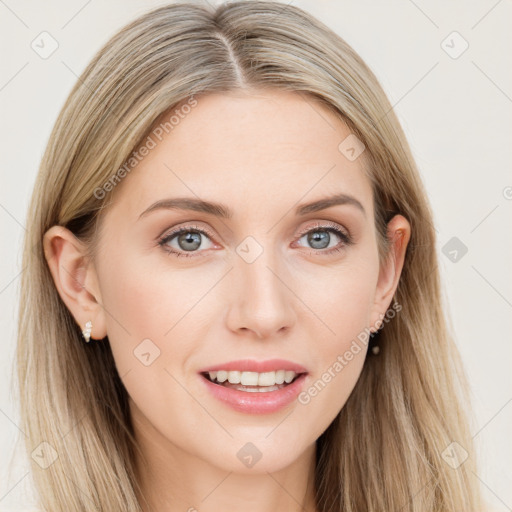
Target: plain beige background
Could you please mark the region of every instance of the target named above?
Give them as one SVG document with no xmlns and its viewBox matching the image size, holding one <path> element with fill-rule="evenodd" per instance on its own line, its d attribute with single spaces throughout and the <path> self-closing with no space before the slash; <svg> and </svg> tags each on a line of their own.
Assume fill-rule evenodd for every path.
<svg viewBox="0 0 512 512">
<path fill-rule="evenodd" d="M 471 381 L 475 421 L 472 430 L 480 455 L 481 466 L 478 475 L 485 497 L 497 511 L 512 510 L 512 445 L 510 437 L 512 422 L 512 349 L 510 323 L 512 308 L 512 188 L 511 157 L 512 71 L 510 66 L 512 5 L 506 0 L 454 1 L 398 0 L 388 1 L 332 0 L 292 1 L 313 14 L 348 41 L 376 73 L 391 100 L 405 130 L 425 182 L 435 214 L 440 262 L 458 343 Z M 48 0 L 44 2 L 0 0 L 0 32 L 2 65 L 0 69 L 1 155 L 0 216 L 0 299 L 2 343 L 0 397 L 0 511 L 19 512 L 30 508 L 30 480 L 26 463 L 17 455 L 12 474 L 6 473 L 15 437 L 19 434 L 16 404 L 9 391 L 14 356 L 21 247 L 27 208 L 37 170 L 50 130 L 66 97 L 77 78 L 97 50 L 118 28 L 147 10 L 168 2 L 132 0 L 88 1 Z M 34 50 L 44 37 L 46 50 L 58 44 L 52 55 L 42 55 Z"/>
</svg>

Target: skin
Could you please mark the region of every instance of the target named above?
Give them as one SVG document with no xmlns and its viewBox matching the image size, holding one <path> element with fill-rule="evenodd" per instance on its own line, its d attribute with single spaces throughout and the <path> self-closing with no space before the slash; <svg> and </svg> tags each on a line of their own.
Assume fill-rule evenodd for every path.
<svg viewBox="0 0 512 512">
<path fill-rule="evenodd" d="M 351 133 L 346 125 L 324 107 L 294 92 L 255 91 L 199 96 L 197 105 L 118 186 L 102 221 L 98 253 L 94 261 L 84 260 L 85 247 L 67 229 L 55 225 L 45 235 L 45 251 L 58 291 L 81 328 L 92 319 L 92 339 L 109 338 L 118 371 L 129 394 L 135 432 L 148 464 L 141 467 L 141 482 L 149 503 L 145 511 L 214 511 L 227 509 L 253 512 L 315 510 L 313 488 L 315 442 L 342 409 L 361 373 L 367 349 L 361 350 L 306 406 L 295 401 L 284 409 L 270 414 L 245 414 L 231 409 L 208 394 L 197 372 L 202 368 L 232 360 L 284 358 L 304 365 L 309 372 L 304 390 L 317 381 L 365 328 L 373 330 L 390 305 L 399 279 L 411 228 L 405 218 L 397 214 L 387 226 L 392 248 L 383 266 L 379 264 L 371 185 L 363 170 L 364 155 L 350 162 L 337 147 Z M 201 212 L 159 209 L 138 218 L 155 200 L 184 196 L 219 202 L 234 210 L 232 219 L 223 219 Z M 214 236 L 201 236 L 201 245 L 191 257 L 175 257 L 158 244 L 159 237 L 178 225 L 205 228 Z M 295 206 L 340 192 L 353 196 L 364 206 L 365 214 L 349 203 L 299 217 L 294 214 Z M 328 223 L 349 232 L 354 243 L 347 245 L 333 232 L 327 248 L 316 248 L 300 230 L 317 230 Z M 251 264 L 238 255 L 235 248 L 249 235 L 261 245 L 263 253 Z M 148 337 L 161 353 L 148 367 L 134 357 L 134 349 Z M 245 467 L 237 457 L 238 450 L 250 441 L 263 455 L 252 468 Z M 167 246 L 186 254 L 176 237 Z M 337 245 L 343 249 L 327 256 L 325 252 Z"/>
</svg>

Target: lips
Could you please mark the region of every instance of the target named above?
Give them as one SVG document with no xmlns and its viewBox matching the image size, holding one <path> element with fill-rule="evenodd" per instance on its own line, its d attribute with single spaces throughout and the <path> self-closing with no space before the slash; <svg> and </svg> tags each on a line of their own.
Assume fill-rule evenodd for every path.
<svg viewBox="0 0 512 512">
<path fill-rule="evenodd" d="M 264 361 L 244 360 L 232 361 L 205 368 L 198 372 L 201 376 L 201 380 L 212 395 L 221 402 L 240 412 L 256 414 L 273 413 L 292 403 L 303 387 L 308 374 L 305 367 L 297 363 L 280 359 Z M 231 377 L 232 383 L 227 380 L 227 376 Z"/>
<path fill-rule="evenodd" d="M 303 389 L 308 375 L 304 373 L 298 376 L 294 381 L 289 384 L 285 384 L 278 386 L 272 386 L 265 388 L 254 386 L 250 390 L 248 386 L 244 386 L 231 388 L 223 385 L 214 383 L 202 375 L 200 378 L 207 391 L 219 402 L 238 412 L 249 414 L 269 414 L 277 412 L 291 405 Z"/>
</svg>

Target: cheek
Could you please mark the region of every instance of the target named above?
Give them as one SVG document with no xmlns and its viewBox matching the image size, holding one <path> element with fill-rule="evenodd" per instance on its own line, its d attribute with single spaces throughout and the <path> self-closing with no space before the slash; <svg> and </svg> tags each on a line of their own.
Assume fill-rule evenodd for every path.
<svg viewBox="0 0 512 512">
<path fill-rule="evenodd" d="M 304 429 L 312 434 L 314 438 L 320 436 L 333 420 L 344 406 L 359 379 L 367 353 L 368 332 L 365 328 L 368 320 L 368 304 L 364 301 L 361 308 L 353 301 L 345 302 L 341 301 L 342 309 L 338 309 L 338 317 L 331 322 L 336 334 L 317 337 L 316 355 L 314 364 L 315 372 L 309 375 L 304 389 L 298 397 L 298 407 L 305 409 L 301 414 Z"/>
<path fill-rule="evenodd" d="M 311 275 L 307 280 L 301 278 L 302 282 L 316 283 L 316 287 L 309 283 L 307 287 L 302 287 L 303 291 L 302 297 L 321 321 L 318 327 L 323 329 L 321 339 L 327 341 L 322 353 L 329 354 L 333 347 L 341 348 L 346 341 L 357 336 L 365 327 L 369 327 L 371 315 L 374 303 L 378 274 L 378 264 L 369 257 L 361 257 L 353 264 L 347 264 L 333 270 L 328 273 L 320 272 L 315 276 Z"/>
<path fill-rule="evenodd" d="M 303 393 L 298 397 L 298 401 L 307 412 L 304 417 L 310 429 L 320 435 L 331 422 L 343 407 L 355 386 L 362 370 L 367 351 L 368 331 L 378 275 L 378 268 L 376 260 L 371 264 L 359 264 L 340 269 L 323 281 L 324 285 L 322 293 L 310 294 L 304 301 L 310 304 L 315 304 L 315 311 L 321 314 L 322 323 L 316 322 L 316 329 L 321 329 L 322 335 L 314 337 L 312 330 L 309 338 L 316 340 L 314 366 L 317 370 L 310 378 Z"/>
<path fill-rule="evenodd" d="M 320 372 L 310 376 L 303 391 L 297 397 L 297 407 L 303 411 L 298 413 L 302 419 L 301 422 L 304 430 L 316 440 L 332 422 L 346 403 L 358 380 L 362 370 L 366 355 L 366 348 L 357 343 L 351 344 L 349 343 L 332 353 L 329 361 Z"/>
<path fill-rule="evenodd" d="M 170 265 L 158 266 L 146 259 L 140 258 L 125 258 L 119 259 L 116 263 L 112 261 L 101 270 L 101 291 L 106 317 L 109 338 L 114 351 L 119 348 L 120 356 L 124 357 L 121 352 L 131 353 L 143 340 L 150 340 L 162 351 L 161 356 L 165 356 L 165 349 L 173 338 L 180 337 L 179 347 L 187 348 L 193 339 L 193 331 L 186 337 L 180 330 L 193 317 L 196 325 L 201 324 L 197 321 L 197 314 L 203 308 L 196 308 L 202 297 L 206 295 L 214 282 L 212 273 L 198 267 L 188 272 L 173 270 Z"/>
<path fill-rule="evenodd" d="M 211 419 L 202 407 L 192 398 L 190 393 L 196 394 L 197 376 L 190 368 L 191 358 L 198 349 L 197 345 L 204 336 L 204 326 L 207 322 L 199 317 L 205 314 L 202 299 L 212 285 L 212 275 L 204 276 L 199 268 L 191 273 L 171 271 L 146 265 L 141 261 L 131 261 L 127 258 L 108 269 L 104 268 L 102 278 L 102 296 L 107 314 L 107 327 L 109 339 L 118 372 L 130 398 L 132 417 L 148 435 L 183 446 L 192 451 L 197 450 L 197 455 L 201 455 L 201 448 L 197 435 Z M 194 281 L 189 279 L 194 274 Z"/>
</svg>

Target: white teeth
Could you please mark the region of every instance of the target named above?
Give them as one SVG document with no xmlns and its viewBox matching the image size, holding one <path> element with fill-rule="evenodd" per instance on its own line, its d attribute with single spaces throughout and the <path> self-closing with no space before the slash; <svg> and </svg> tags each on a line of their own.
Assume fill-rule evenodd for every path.
<svg viewBox="0 0 512 512">
<path fill-rule="evenodd" d="M 296 375 L 295 372 L 291 371 L 286 371 L 285 374 L 285 378 L 284 378 L 286 383 L 290 383 Z"/>
<path fill-rule="evenodd" d="M 270 386 L 275 385 L 275 372 L 265 372 L 259 374 L 257 384 L 260 386 Z"/>
<path fill-rule="evenodd" d="M 224 371 L 222 370 L 217 372 L 217 376 L 216 377 L 218 382 L 222 383 L 223 382 L 227 380 L 228 376 L 228 375 L 227 371 Z"/>
<path fill-rule="evenodd" d="M 212 371 L 208 372 L 211 381 L 222 383 L 226 381 L 233 384 L 240 384 L 246 386 L 259 386 L 266 387 L 284 384 L 284 382 L 291 383 L 292 381 L 297 375 L 294 371 L 288 371 L 282 370 L 258 373 L 259 372 L 239 371 L 229 371 L 221 370 L 219 371 Z"/>
<path fill-rule="evenodd" d="M 258 385 L 258 373 L 256 372 L 242 372 L 241 375 L 241 384 L 245 386 L 250 385 Z"/>
<path fill-rule="evenodd" d="M 228 380 L 230 383 L 237 384 L 241 382 L 241 372 L 239 371 L 229 371 L 228 374 Z"/>
</svg>

